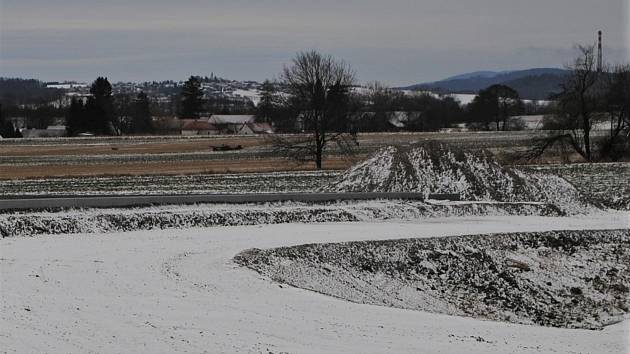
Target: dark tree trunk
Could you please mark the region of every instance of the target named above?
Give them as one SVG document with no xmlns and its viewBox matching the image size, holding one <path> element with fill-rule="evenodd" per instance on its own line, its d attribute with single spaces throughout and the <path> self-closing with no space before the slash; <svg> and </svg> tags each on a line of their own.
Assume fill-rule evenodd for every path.
<svg viewBox="0 0 630 354">
<path fill-rule="evenodd" d="M 318 131 L 316 131 L 316 145 L 315 158 L 316 166 L 317 170 L 321 170 L 323 165 L 322 162 L 323 151 L 324 145 L 324 134 L 326 133 Z"/>
</svg>

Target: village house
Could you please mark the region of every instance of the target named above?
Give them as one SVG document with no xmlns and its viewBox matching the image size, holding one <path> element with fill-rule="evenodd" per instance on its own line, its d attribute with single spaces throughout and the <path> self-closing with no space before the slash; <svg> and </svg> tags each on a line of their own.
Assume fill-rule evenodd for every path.
<svg viewBox="0 0 630 354">
<path fill-rule="evenodd" d="M 209 118 L 208 122 L 218 128 L 222 134 L 248 135 L 259 134 L 269 134 L 273 133 L 273 127 L 267 123 L 259 123 L 255 122 L 255 115 L 213 115 Z"/>
<path fill-rule="evenodd" d="M 271 134 L 275 131 L 270 123 L 256 123 L 254 115 L 213 115 L 210 117 L 202 117 L 198 119 L 180 119 L 176 117 L 154 117 L 153 122 L 155 129 L 159 134 L 192 136 L 201 135 L 243 135 L 266 134 Z"/>
<path fill-rule="evenodd" d="M 181 130 L 181 135 L 186 136 L 211 135 L 216 135 L 220 134 L 219 129 L 214 125 L 205 120 L 187 120 L 187 122 L 183 122 Z"/>
<path fill-rule="evenodd" d="M 250 123 L 255 123 L 255 115 L 213 115 L 209 118 L 208 122 L 214 125 L 224 134 L 239 134 L 243 127 Z"/>
<path fill-rule="evenodd" d="M 243 135 L 264 134 L 273 134 L 273 127 L 268 123 L 247 123 L 241 127 L 237 133 L 239 135 Z"/>
</svg>

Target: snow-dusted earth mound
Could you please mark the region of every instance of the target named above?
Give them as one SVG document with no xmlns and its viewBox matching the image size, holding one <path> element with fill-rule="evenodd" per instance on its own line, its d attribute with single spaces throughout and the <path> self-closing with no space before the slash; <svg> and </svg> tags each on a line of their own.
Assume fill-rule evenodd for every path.
<svg viewBox="0 0 630 354">
<path fill-rule="evenodd" d="M 518 169 L 503 167 L 487 153 L 470 152 L 462 151 L 440 143 L 427 143 L 410 146 L 390 146 L 380 150 L 365 161 L 353 167 L 320 190 L 330 192 L 416 192 L 428 195 L 434 193 L 455 193 L 460 195 L 463 200 L 511 202 L 540 202 L 554 205 L 567 214 L 582 213 L 593 208 L 587 200 L 569 182 L 558 176 L 539 173 L 524 172 Z"/>
<path fill-rule="evenodd" d="M 538 233 L 521 233 L 397 240 L 304 245 L 266 250 L 252 249 L 237 255 L 234 260 L 277 281 L 356 302 L 510 322 L 569 328 L 600 329 L 604 326 L 621 321 L 630 310 L 630 229 L 598 231 L 557 231 Z"/>
<path fill-rule="evenodd" d="M 53 212 L 19 212 L 0 214 L 0 237 L 30 236 L 44 234 L 90 233 L 184 228 L 297 223 L 347 222 L 387 220 L 408 220 L 452 216 L 520 215 L 558 216 L 562 213 L 556 208 L 543 204 L 488 203 L 480 202 L 465 203 L 459 202 L 436 202 L 432 204 L 413 201 L 387 200 L 356 202 L 351 201 L 315 204 L 288 202 L 257 204 L 214 204 L 179 206 L 143 207 L 123 209 L 102 209 L 64 210 Z"/>
</svg>

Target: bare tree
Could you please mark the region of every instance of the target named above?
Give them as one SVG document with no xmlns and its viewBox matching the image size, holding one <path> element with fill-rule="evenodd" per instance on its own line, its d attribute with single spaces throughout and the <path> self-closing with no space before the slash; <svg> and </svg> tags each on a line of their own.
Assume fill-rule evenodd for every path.
<svg viewBox="0 0 630 354">
<path fill-rule="evenodd" d="M 616 66 L 610 73 L 605 76 L 606 91 L 604 101 L 604 106 L 610 123 L 609 134 L 604 140 L 601 147 L 601 154 L 614 160 L 619 158 L 630 151 L 630 64 Z"/>
<path fill-rule="evenodd" d="M 550 135 L 537 141 L 534 146 L 528 153 L 528 158 L 535 158 L 540 156 L 548 149 L 561 142 L 569 145 L 581 156 L 589 162 L 594 158 L 593 151 L 591 132 L 595 119 L 601 111 L 601 104 L 604 91 L 600 74 L 597 69 L 594 46 L 579 46 L 580 56 L 568 67 L 570 73 L 561 88 L 561 92 L 555 97 L 557 101 L 557 111 L 553 117 L 555 126 L 561 130 L 555 131 Z"/>
<path fill-rule="evenodd" d="M 357 122 L 356 126 L 360 131 L 375 132 L 381 132 L 391 130 L 390 120 L 394 111 L 396 111 L 395 102 L 397 99 L 397 93 L 382 83 L 374 80 L 366 85 L 366 89 L 363 93 L 362 100 L 363 105 L 362 109 L 366 111 Z"/>
<path fill-rule="evenodd" d="M 349 151 L 355 139 L 350 130 L 350 120 L 348 107 L 349 95 L 349 90 L 355 81 L 355 74 L 349 65 L 328 55 L 323 55 L 315 51 L 298 53 L 289 66 L 285 66 L 281 77 L 291 97 L 287 101 L 298 115 L 297 120 L 298 129 L 306 134 L 304 137 L 291 139 L 277 136 L 273 137 L 275 146 L 277 151 L 296 160 L 304 162 L 314 161 L 318 169 L 322 168 L 323 156 L 328 145 L 334 143 L 343 151 Z"/>
</svg>

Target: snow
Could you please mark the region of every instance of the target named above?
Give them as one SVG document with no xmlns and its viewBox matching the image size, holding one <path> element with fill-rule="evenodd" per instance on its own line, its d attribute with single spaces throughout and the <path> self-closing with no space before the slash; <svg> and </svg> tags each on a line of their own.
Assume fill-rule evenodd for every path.
<svg viewBox="0 0 630 354">
<path fill-rule="evenodd" d="M 68 89 L 81 88 L 85 88 L 89 87 L 89 85 L 85 83 L 60 83 L 58 84 L 48 84 L 47 83 L 46 88 L 59 89 Z"/>
<path fill-rule="evenodd" d="M 618 230 L 578 230 L 484 235 L 301 245 L 264 250 L 254 249 L 245 251 L 235 257 L 237 262 L 279 282 L 356 302 L 508 322 L 566 328 L 601 329 L 608 324 L 622 321 L 630 304 L 629 290 L 630 284 L 630 229 Z"/>
<path fill-rule="evenodd" d="M 495 322 L 353 303 L 278 284 L 234 263 L 231 258 L 246 249 L 289 246 L 302 244 L 362 240 L 411 238 L 485 233 L 569 229 L 605 229 L 630 227 L 630 213 L 610 213 L 584 217 L 554 218 L 520 216 L 429 219 L 410 222 L 368 222 L 325 224 L 295 224 L 142 231 L 110 234 L 90 234 L 7 238 L 0 240 L 1 309 L 0 314 L 0 348 L 10 353 L 48 352 L 85 353 L 89 352 L 110 353 L 178 353 L 182 352 L 211 353 L 419 353 L 526 353 L 541 352 L 622 353 L 629 348 L 630 322 L 626 321 L 598 331 L 550 328 Z"/>
<path fill-rule="evenodd" d="M 257 106 L 260 101 L 260 96 L 261 98 L 260 91 L 258 90 L 248 90 L 238 89 L 233 91 L 234 95 L 243 97 L 247 98 L 253 102 L 254 106 Z"/>
<path fill-rule="evenodd" d="M 471 103 L 477 95 L 473 94 L 450 94 L 446 95 L 449 96 L 460 102 L 461 105 L 467 105 Z"/>
<path fill-rule="evenodd" d="M 477 95 L 475 94 L 459 94 L 455 93 L 453 94 L 446 94 L 445 96 L 451 97 L 460 102 L 460 104 L 464 106 L 469 104 L 473 102 L 473 101 Z M 530 100 L 526 99 L 522 101 L 525 103 L 530 103 L 538 105 L 543 106 L 549 105 L 552 101 L 546 100 Z"/>
<path fill-rule="evenodd" d="M 312 192 L 319 186 L 337 175 L 337 171 L 301 171 L 297 172 L 283 172 L 232 174 L 158 175 L 131 176 L 50 178 L 22 180 L 0 180 L 0 195 L 41 196 L 84 195 L 137 195 L 188 194 L 206 194 L 267 193 Z"/>
<path fill-rule="evenodd" d="M 490 153 L 464 150 L 441 143 L 426 143 L 407 146 L 391 146 L 383 148 L 364 161 L 352 167 L 320 190 L 330 192 L 413 192 L 422 193 L 427 196 L 433 193 L 459 194 L 463 200 L 472 201 L 523 202 L 543 202 L 553 205 L 563 212 L 568 214 L 583 213 L 595 209 L 581 193 L 567 181 L 555 175 L 527 172 L 508 167 L 502 167 Z"/>
<path fill-rule="evenodd" d="M 560 215 L 557 208 L 543 203 L 448 202 L 436 203 L 425 203 L 417 201 L 385 200 L 372 201 L 345 201 L 326 203 L 280 202 L 256 204 L 205 204 L 126 208 L 98 209 L 77 209 L 37 212 L 22 211 L 0 214 L 0 237 L 30 236 L 45 234 L 94 233 L 117 232 L 143 230 L 200 227 L 253 225 L 287 223 L 305 223 L 392 220 L 411 220 L 420 218 L 454 216 L 515 215 L 529 215 L 556 216 Z"/>
</svg>

